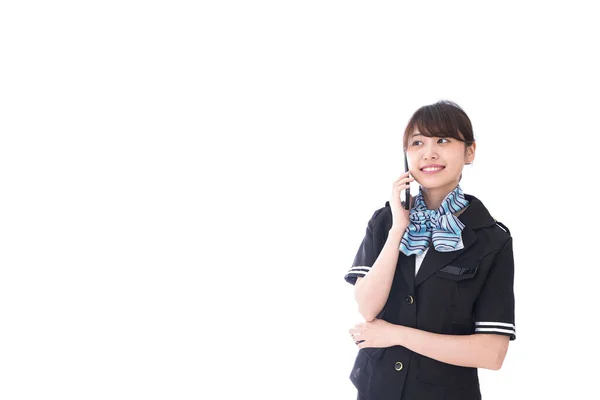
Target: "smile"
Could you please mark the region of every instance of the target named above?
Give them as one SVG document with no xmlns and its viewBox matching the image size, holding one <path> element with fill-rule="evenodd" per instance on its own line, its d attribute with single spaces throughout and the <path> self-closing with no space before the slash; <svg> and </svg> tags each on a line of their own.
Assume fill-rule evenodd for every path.
<svg viewBox="0 0 600 400">
<path fill-rule="evenodd" d="M 433 166 L 429 167 L 426 167 L 421 169 L 422 172 L 430 174 L 439 172 L 440 171 L 444 169 L 444 167 L 442 166 Z"/>
</svg>

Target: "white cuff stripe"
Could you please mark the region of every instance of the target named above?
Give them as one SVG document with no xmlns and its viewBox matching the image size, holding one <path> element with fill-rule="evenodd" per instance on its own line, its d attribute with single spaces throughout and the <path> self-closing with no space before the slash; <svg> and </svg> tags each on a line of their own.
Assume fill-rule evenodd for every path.
<svg viewBox="0 0 600 400">
<path fill-rule="evenodd" d="M 514 335 L 515 333 L 515 331 L 514 330 L 495 328 L 476 328 L 475 332 L 492 332 L 505 333 Z"/>
<path fill-rule="evenodd" d="M 515 325 L 510 323 L 494 322 L 475 322 L 476 325 L 491 326 L 501 326 L 510 328 L 515 329 Z"/>
<path fill-rule="evenodd" d="M 367 272 L 369 271 L 371 267 L 367 266 L 355 266 L 350 268 L 349 272 Z"/>
</svg>

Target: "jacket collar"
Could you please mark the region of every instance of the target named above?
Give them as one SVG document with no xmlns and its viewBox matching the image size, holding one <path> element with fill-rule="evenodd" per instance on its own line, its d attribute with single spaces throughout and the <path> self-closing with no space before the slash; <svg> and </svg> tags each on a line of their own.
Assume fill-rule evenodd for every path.
<svg viewBox="0 0 600 400">
<path fill-rule="evenodd" d="M 465 224 L 465 227 L 469 227 L 474 230 L 495 225 L 495 221 L 481 201 L 474 196 L 469 194 L 464 194 L 465 198 L 469 201 L 469 205 L 462 214 L 457 217 Z"/>
</svg>

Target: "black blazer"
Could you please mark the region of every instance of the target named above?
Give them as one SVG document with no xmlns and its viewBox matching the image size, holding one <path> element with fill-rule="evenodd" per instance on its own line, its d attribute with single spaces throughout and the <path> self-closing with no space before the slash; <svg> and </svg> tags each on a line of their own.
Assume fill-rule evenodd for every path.
<svg viewBox="0 0 600 400">
<path fill-rule="evenodd" d="M 465 225 L 462 234 L 464 248 L 453 252 L 438 252 L 430 246 L 415 278 L 415 256 L 407 256 L 400 252 L 393 282 L 387 302 L 377 317 L 392 323 L 437 333 L 458 335 L 481 334 L 497 334 L 510 336 L 510 340 L 515 340 L 513 283 L 514 271 L 512 240 L 508 228 L 493 218 L 480 200 L 471 195 L 464 194 L 470 205 L 458 217 Z M 349 377 L 364 400 L 384 400 L 415 399 L 422 400 L 445 399 L 470 400 L 481 399 L 477 369 L 451 365 L 420 355 L 400 345 L 386 348 L 364 348 L 359 350 Z M 367 225 L 366 233 L 350 269 L 344 277 L 347 282 L 355 284 L 356 278 L 365 276 L 379 255 L 392 225 L 391 209 L 387 201 L 385 206 L 375 211 Z"/>
</svg>

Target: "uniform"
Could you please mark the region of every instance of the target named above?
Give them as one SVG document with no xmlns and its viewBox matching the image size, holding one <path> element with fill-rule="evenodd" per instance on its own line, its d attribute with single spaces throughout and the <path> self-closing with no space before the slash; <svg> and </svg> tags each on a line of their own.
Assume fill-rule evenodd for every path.
<svg viewBox="0 0 600 400">
<path fill-rule="evenodd" d="M 491 333 L 510 336 L 510 340 L 515 340 L 513 283 L 514 271 L 512 240 L 509 230 L 493 218 L 480 200 L 470 194 L 464 194 L 470 205 L 458 217 L 465 226 L 462 232 L 463 249 L 449 252 L 438 252 L 431 245 L 415 277 L 415 255 L 407 256 L 400 252 L 393 282 L 387 302 L 377 317 L 391 323 L 442 334 L 462 335 Z M 438 400 L 472 400 L 481 399 L 477 369 L 447 364 L 421 355 L 401 346 L 383 348 L 364 348 L 359 350 L 349 378 L 357 389 L 360 400 Z M 379 255 L 392 225 L 392 214 L 388 201 L 385 206 L 375 211 L 368 223 L 366 233 L 350 269 L 344 278 L 348 283 L 355 284 L 356 278 L 365 276 Z"/>
</svg>

